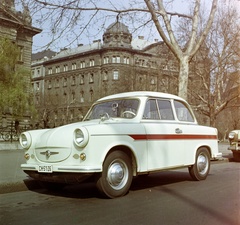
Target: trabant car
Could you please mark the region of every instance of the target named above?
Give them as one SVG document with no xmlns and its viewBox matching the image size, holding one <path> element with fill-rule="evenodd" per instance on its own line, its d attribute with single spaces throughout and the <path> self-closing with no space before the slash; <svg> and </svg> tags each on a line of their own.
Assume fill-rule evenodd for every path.
<svg viewBox="0 0 240 225">
<path fill-rule="evenodd" d="M 210 159 L 222 156 L 218 151 L 218 144 L 217 129 L 210 127 L 198 125 L 195 117 L 188 103 L 180 97 L 169 94 L 154 92 L 127 92 L 102 98 L 94 103 L 84 118 L 83 121 L 51 129 L 34 130 L 23 132 L 20 136 L 20 142 L 25 151 L 26 163 L 20 166 L 29 176 L 46 184 L 61 183 L 72 183 L 81 182 L 92 176 L 95 180 L 97 188 L 107 197 L 112 198 L 123 196 L 129 191 L 133 177 L 143 174 L 169 169 L 187 167 L 193 180 L 204 180 L 208 176 L 210 168 Z"/>
<path fill-rule="evenodd" d="M 240 130 L 234 130 L 230 132 L 228 136 L 230 144 L 230 147 L 229 145 L 228 150 L 231 150 L 233 154 L 233 157 L 234 161 L 240 162 Z"/>
</svg>

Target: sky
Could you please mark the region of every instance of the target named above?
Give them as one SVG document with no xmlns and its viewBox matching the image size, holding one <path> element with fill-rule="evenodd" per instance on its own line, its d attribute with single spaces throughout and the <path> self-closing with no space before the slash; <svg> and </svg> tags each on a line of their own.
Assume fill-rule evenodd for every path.
<svg viewBox="0 0 240 225">
<path fill-rule="evenodd" d="M 107 27 L 116 20 L 115 17 L 113 17 L 107 21 L 104 28 L 100 29 L 97 30 L 96 27 L 91 30 L 91 28 L 88 33 L 89 34 L 84 33 L 80 35 L 82 36 L 73 44 L 69 46 L 69 42 L 64 36 L 60 38 L 57 42 L 53 43 L 50 47 L 50 49 L 56 51 L 60 51 L 61 48 L 68 47 L 76 47 L 78 43 L 87 44 L 92 43 L 93 40 L 100 39 L 102 40 L 102 36 L 106 28 Z M 51 22 L 46 21 L 43 25 L 43 27 L 39 27 L 35 22 L 35 17 L 33 17 L 33 26 L 42 29 L 41 33 L 33 37 L 33 53 L 38 52 L 43 50 L 46 49 L 46 45 L 50 42 L 51 38 L 51 34 L 49 30 L 49 23 Z M 174 12 L 188 13 L 188 5 L 186 0 L 174 0 L 172 4 L 168 5 L 169 9 L 169 11 Z M 160 37 L 156 30 L 147 31 L 145 28 L 144 30 L 133 33 L 133 38 L 135 38 L 140 35 L 145 37 L 147 39 L 152 39 L 148 41 L 151 41 L 155 39 L 160 39 Z M 233 3 L 238 8 L 240 13 L 240 0 L 222 0 L 227 2 L 230 1 L 232 5 Z M 212 1 L 206 0 L 205 1 L 206 6 L 210 9 L 211 4 L 208 3 Z M 127 25 L 125 21 L 120 21 Z M 121 0 L 124 1 L 128 1 L 126 0 Z M 112 0 L 115 1 L 117 0 Z"/>
</svg>

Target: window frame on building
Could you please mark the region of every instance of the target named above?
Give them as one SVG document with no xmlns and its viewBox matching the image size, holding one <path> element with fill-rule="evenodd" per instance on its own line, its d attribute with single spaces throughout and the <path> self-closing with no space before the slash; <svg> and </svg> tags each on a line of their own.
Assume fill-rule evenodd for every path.
<svg viewBox="0 0 240 225">
<path fill-rule="evenodd" d="M 64 64 L 63 67 L 63 71 L 66 72 L 68 71 L 68 64 Z"/>
<path fill-rule="evenodd" d="M 89 73 L 89 83 L 94 83 L 94 74 L 93 73 Z"/>
<path fill-rule="evenodd" d="M 94 59 L 90 59 L 89 62 L 89 66 L 91 67 L 95 66 L 95 60 Z"/>
<path fill-rule="evenodd" d="M 84 60 L 82 61 L 80 61 L 80 67 L 81 69 L 86 67 L 86 64 Z"/>
<path fill-rule="evenodd" d="M 55 73 L 60 73 L 60 66 L 59 65 L 55 67 Z"/>
<path fill-rule="evenodd" d="M 84 76 L 85 78 L 84 74 L 80 74 L 80 85 L 83 85 L 84 83 Z"/>
<path fill-rule="evenodd" d="M 113 80 L 119 80 L 119 70 L 115 69 L 113 71 Z"/>
<path fill-rule="evenodd" d="M 48 75 L 51 75 L 53 72 L 52 67 L 49 67 L 48 70 Z"/>
<path fill-rule="evenodd" d="M 76 70 L 77 68 L 77 64 L 78 63 L 74 62 L 72 64 L 72 70 Z"/>
</svg>

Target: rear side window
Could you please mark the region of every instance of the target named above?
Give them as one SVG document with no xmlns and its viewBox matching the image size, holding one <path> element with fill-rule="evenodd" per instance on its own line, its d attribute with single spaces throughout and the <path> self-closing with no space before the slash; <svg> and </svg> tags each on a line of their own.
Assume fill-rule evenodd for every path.
<svg viewBox="0 0 240 225">
<path fill-rule="evenodd" d="M 179 121 L 194 122 L 194 118 L 189 109 L 184 103 L 176 100 L 174 100 L 174 106 L 176 111 L 177 117 Z"/>
<path fill-rule="evenodd" d="M 155 99 L 149 99 L 147 102 L 145 107 L 143 119 L 158 120 L 174 120 L 174 117 L 172 109 L 171 103 L 169 100 Z"/>
</svg>

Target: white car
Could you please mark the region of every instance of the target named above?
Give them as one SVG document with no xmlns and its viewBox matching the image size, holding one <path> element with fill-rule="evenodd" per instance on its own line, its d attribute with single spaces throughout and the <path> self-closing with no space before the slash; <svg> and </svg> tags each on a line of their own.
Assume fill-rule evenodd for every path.
<svg viewBox="0 0 240 225">
<path fill-rule="evenodd" d="M 228 150 L 231 150 L 233 154 L 234 161 L 240 162 L 240 130 L 234 130 L 230 132 L 228 136 L 230 144 L 230 147 L 229 145 Z"/>
<path fill-rule="evenodd" d="M 218 152 L 218 143 L 217 130 L 213 127 L 199 126 L 188 103 L 178 96 L 155 92 L 128 92 L 105 97 L 99 100 L 92 106 L 82 122 L 67 125 L 51 129 L 33 130 L 22 133 L 20 137 L 21 146 L 25 149 L 26 163 L 21 165 L 22 169 L 31 177 L 46 184 L 61 183 L 72 183 L 81 182 L 93 175 L 97 186 L 101 193 L 110 198 L 122 196 L 128 192 L 134 176 L 169 169 L 187 167 L 193 180 L 205 180 L 210 170 L 210 159 L 221 157 L 221 153 Z"/>
</svg>

